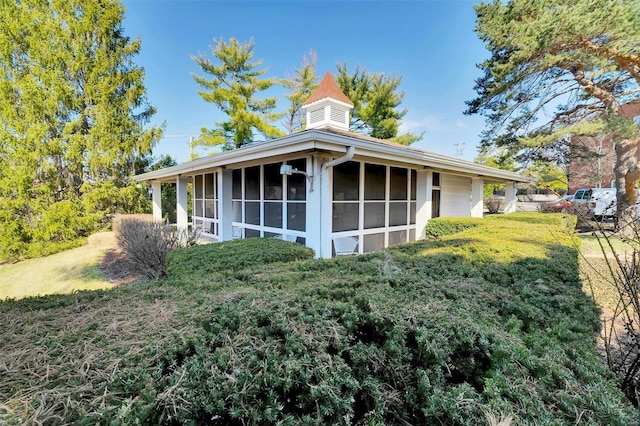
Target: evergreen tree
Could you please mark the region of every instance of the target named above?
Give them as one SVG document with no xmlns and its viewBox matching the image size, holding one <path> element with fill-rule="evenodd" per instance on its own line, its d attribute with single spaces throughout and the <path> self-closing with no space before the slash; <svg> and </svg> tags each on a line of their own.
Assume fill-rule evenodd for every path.
<svg viewBox="0 0 640 426">
<path fill-rule="evenodd" d="M 403 144 L 408 145 L 422 138 L 423 134 L 417 135 L 410 133 L 398 135 L 400 120 L 406 115 L 407 111 L 398 109 L 404 98 L 405 93 L 398 90 L 402 78 L 395 75 L 389 77 L 381 73 L 373 74 L 358 65 L 353 73 L 349 72 L 347 63 L 337 64 L 337 71 L 336 82 L 343 92 L 354 104 L 350 120 L 350 129 L 355 132 L 382 139 L 389 139 Z"/>
<path fill-rule="evenodd" d="M 260 69 L 261 61 L 252 62 L 254 43 L 253 39 L 246 43 L 242 44 L 232 37 L 227 44 L 223 39 L 213 41 L 217 44 L 210 49 L 219 64 L 212 63 L 205 55 L 191 57 L 199 66 L 203 72 L 211 76 L 211 79 L 193 74 L 196 82 L 206 90 L 198 92 L 205 101 L 213 103 L 228 116 L 228 121 L 216 123 L 216 127 L 212 129 L 203 128 L 201 135 L 196 144 L 206 146 L 223 145 L 224 150 L 238 148 L 252 141 L 254 136 L 254 129 L 268 139 L 284 135 L 282 131 L 270 124 L 278 118 L 278 114 L 274 113 L 277 98 L 271 97 L 259 99 L 255 95 L 270 88 L 278 82 L 272 78 L 260 78 L 268 69 Z"/>
<path fill-rule="evenodd" d="M 289 134 L 304 130 L 306 125 L 306 115 L 301 105 L 308 99 L 311 94 L 318 86 L 316 72 L 317 56 L 315 51 L 311 49 L 308 56 L 303 56 L 301 67 L 294 69 L 294 73 L 282 82 L 283 86 L 290 89 L 290 93 L 285 95 L 291 104 L 285 114 L 285 121 L 283 124 Z"/>
<path fill-rule="evenodd" d="M 23 0 L 2 4 L 0 10 L 0 155 L 0 260 L 49 252 L 67 246 L 98 227 L 106 214 L 120 210 L 145 208 L 144 192 L 129 184 L 128 176 L 133 173 L 140 157 L 150 152 L 161 133 L 159 128 L 143 129 L 155 110 L 146 101 L 142 68 L 136 66 L 131 59 L 140 51 L 140 42 L 124 36 L 122 26 L 124 7 L 116 0 Z"/>
<path fill-rule="evenodd" d="M 615 168 L 619 216 L 635 215 L 636 189 L 640 174 L 636 152 L 640 143 L 640 133 L 633 121 L 623 117 L 621 106 L 638 99 L 640 95 L 640 4 L 636 1 L 618 0 L 512 0 L 505 2 L 497 0 L 476 5 L 477 33 L 492 55 L 478 67 L 485 73 L 476 83 L 477 98 L 469 102 L 467 113 L 480 113 L 486 116 L 489 129 L 483 136 L 485 147 L 493 144 L 497 136 L 507 134 L 512 149 L 540 151 L 551 145 L 557 150 L 558 141 L 566 141 L 565 136 L 570 133 L 587 135 L 608 134 L 615 138 L 617 161 Z M 549 116 L 547 111 L 557 105 L 556 112 Z"/>
</svg>

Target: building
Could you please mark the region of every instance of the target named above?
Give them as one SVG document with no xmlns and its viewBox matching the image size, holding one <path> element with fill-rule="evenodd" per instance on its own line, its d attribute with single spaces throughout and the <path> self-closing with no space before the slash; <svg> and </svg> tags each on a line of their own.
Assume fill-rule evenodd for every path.
<svg viewBox="0 0 640 426">
<path fill-rule="evenodd" d="M 615 141 L 609 136 L 590 136 L 572 135 L 570 141 L 570 160 L 567 167 L 568 193 L 573 195 L 579 188 L 588 188 L 611 187 L 615 179 L 614 168 L 616 162 Z M 622 105 L 620 111 L 621 116 L 632 119 L 640 126 L 640 102 L 635 102 Z"/>
<path fill-rule="evenodd" d="M 232 151 L 224 152 L 171 167 L 135 176 L 137 180 L 151 182 L 153 193 L 153 215 L 161 221 L 160 184 L 164 181 L 177 183 L 177 226 L 187 228 L 187 185 L 191 183 L 193 190 L 193 205 L 192 226 L 201 228 L 204 235 L 219 241 L 256 237 L 276 237 L 299 242 L 315 250 L 316 256 L 326 258 L 345 253 L 363 253 L 422 238 L 427 221 L 437 216 L 462 216 L 483 217 L 483 184 L 488 183 L 502 183 L 506 185 L 505 213 L 515 211 L 515 184 L 529 182 L 526 176 L 349 132 L 349 112 L 354 105 L 340 90 L 328 72 L 317 89 L 305 103 L 307 130 L 265 142 L 253 143 Z"/>
</svg>

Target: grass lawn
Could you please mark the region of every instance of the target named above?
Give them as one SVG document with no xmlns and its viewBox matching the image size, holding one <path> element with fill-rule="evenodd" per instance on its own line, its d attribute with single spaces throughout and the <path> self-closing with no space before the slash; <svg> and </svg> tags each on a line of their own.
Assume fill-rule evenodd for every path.
<svg viewBox="0 0 640 426">
<path fill-rule="evenodd" d="M 107 281 L 99 268 L 99 264 L 106 250 L 114 246 L 107 241 L 97 244 L 91 244 L 45 257 L 27 260 L 13 264 L 0 265 L 0 300 L 10 298 L 18 299 L 42 295 L 71 293 L 75 291 L 105 289 L 111 288 L 112 284 Z"/>
</svg>

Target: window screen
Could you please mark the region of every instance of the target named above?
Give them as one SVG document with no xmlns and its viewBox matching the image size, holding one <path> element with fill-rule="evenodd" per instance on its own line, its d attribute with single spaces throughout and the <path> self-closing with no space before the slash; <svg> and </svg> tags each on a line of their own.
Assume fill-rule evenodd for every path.
<svg viewBox="0 0 640 426">
<path fill-rule="evenodd" d="M 306 200 L 306 177 L 301 174 L 293 174 L 287 177 L 287 200 Z M 288 164 L 294 168 L 300 171 L 306 171 L 306 159 L 297 159 L 299 160 L 288 161 Z"/>
<path fill-rule="evenodd" d="M 214 189 L 214 173 L 204 174 L 205 186 L 205 198 L 209 199 L 213 199 L 215 194 Z"/>
<path fill-rule="evenodd" d="M 363 240 L 363 253 L 380 250 L 384 248 L 384 233 L 374 234 L 364 235 Z"/>
<path fill-rule="evenodd" d="M 333 169 L 333 201 L 354 201 L 359 199 L 359 169 L 360 163 L 351 161 L 335 166 Z"/>
<path fill-rule="evenodd" d="M 365 203 L 364 210 L 364 228 L 366 229 L 384 227 L 385 225 L 385 202 L 369 202 Z"/>
<path fill-rule="evenodd" d="M 365 164 L 365 173 L 364 182 L 365 180 L 364 197 L 365 200 L 385 200 L 386 174 L 386 166 L 370 164 Z"/>
<path fill-rule="evenodd" d="M 237 169 L 232 171 L 232 198 L 235 199 L 241 199 L 242 197 L 242 180 L 241 182 L 242 171 L 241 169 Z"/>
<path fill-rule="evenodd" d="M 407 200 L 407 169 L 402 168 L 390 167 L 390 200 Z"/>
<path fill-rule="evenodd" d="M 245 223 L 257 225 L 260 225 L 260 202 L 245 202 Z"/>
<path fill-rule="evenodd" d="M 283 180 L 282 176 L 280 173 L 280 163 L 273 164 L 268 164 L 264 166 L 264 200 L 282 200 L 282 192 L 283 188 L 282 184 Z"/>
<path fill-rule="evenodd" d="M 394 226 L 407 225 L 407 203 L 395 203 L 391 202 L 389 206 L 390 211 L 389 212 L 389 226 Z"/>
<path fill-rule="evenodd" d="M 260 200 L 260 169 L 259 165 L 254 167 L 250 167 L 245 169 L 245 200 Z"/>
<path fill-rule="evenodd" d="M 203 176 L 201 175 L 196 175 L 195 178 L 195 184 L 194 197 L 197 198 L 203 198 Z"/>
<path fill-rule="evenodd" d="M 358 229 L 359 223 L 359 203 L 334 203 L 333 208 L 333 232 L 337 232 Z"/>
<path fill-rule="evenodd" d="M 287 228 L 291 230 L 306 231 L 306 204 L 302 203 L 288 203 L 287 206 Z"/>
<path fill-rule="evenodd" d="M 283 227 L 282 226 L 282 214 L 283 214 L 281 202 L 264 202 L 264 226 L 279 228 Z"/>
</svg>

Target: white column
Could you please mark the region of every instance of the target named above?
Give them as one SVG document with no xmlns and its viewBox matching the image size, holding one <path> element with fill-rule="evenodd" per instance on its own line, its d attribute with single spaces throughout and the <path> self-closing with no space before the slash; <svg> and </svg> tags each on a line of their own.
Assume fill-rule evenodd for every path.
<svg viewBox="0 0 640 426">
<path fill-rule="evenodd" d="M 188 178 L 178 176 L 176 180 L 177 194 L 177 227 L 179 230 L 188 229 L 187 189 Z"/>
<path fill-rule="evenodd" d="M 152 209 L 153 217 L 155 221 L 160 222 L 163 220 L 162 214 L 161 197 L 161 183 L 157 181 L 151 181 L 152 195 L 152 203 L 153 207 Z"/>
<path fill-rule="evenodd" d="M 218 175 L 218 225 L 218 241 L 229 241 L 233 239 L 232 234 L 233 211 L 232 204 L 232 170 L 223 169 Z"/>
<path fill-rule="evenodd" d="M 320 167 L 319 173 L 320 179 L 320 207 L 318 212 L 320 220 L 320 253 L 316 252 L 316 257 L 327 258 L 331 258 L 332 254 L 332 242 L 331 238 L 332 230 L 332 215 L 333 205 L 330 175 L 330 169 L 327 169 Z"/>
<path fill-rule="evenodd" d="M 316 257 L 320 257 L 322 244 L 321 227 L 321 168 L 317 156 L 314 155 L 312 158 L 307 160 L 307 172 L 313 176 L 311 179 L 311 184 L 307 178 L 306 207 L 306 246 L 314 250 Z"/>
<path fill-rule="evenodd" d="M 428 184 L 430 173 L 423 169 L 417 171 L 416 192 L 416 240 L 423 239 L 425 236 L 425 228 L 428 220 L 431 214 L 431 195 L 430 184 Z"/>
<path fill-rule="evenodd" d="M 512 213 L 516 212 L 516 190 L 514 182 L 509 182 L 505 184 L 505 190 L 504 213 Z"/>
<path fill-rule="evenodd" d="M 479 218 L 483 218 L 483 200 L 484 196 L 483 192 L 484 186 L 484 182 L 483 178 L 479 177 L 475 177 L 471 179 L 472 183 L 471 196 L 471 208 L 470 212 L 472 217 Z"/>
</svg>

